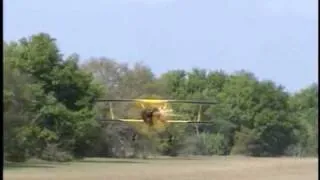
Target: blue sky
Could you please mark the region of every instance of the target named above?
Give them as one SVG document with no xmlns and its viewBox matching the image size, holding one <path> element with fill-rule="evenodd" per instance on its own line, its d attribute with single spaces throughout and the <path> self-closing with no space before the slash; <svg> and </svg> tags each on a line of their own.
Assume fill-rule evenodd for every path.
<svg viewBox="0 0 320 180">
<path fill-rule="evenodd" d="M 95 56 L 104 56 L 124 62 L 131 62 L 142 61 L 153 69 L 156 74 L 160 74 L 170 69 L 190 69 L 194 67 L 204 68 L 213 70 L 222 69 L 228 72 L 244 69 L 254 73 L 261 79 L 270 79 L 287 87 L 290 92 L 295 91 L 317 81 L 318 36 L 317 31 L 317 0 L 189 0 L 102 0 L 82 1 L 70 0 L 66 1 L 58 0 L 53 1 L 35 0 L 22 1 L 18 0 L 4 0 L 4 40 L 14 40 L 40 32 L 46 32 L 58 39 L 58 45 L 64 54 L 78 53 L 83 60 Z"/>
</svg>

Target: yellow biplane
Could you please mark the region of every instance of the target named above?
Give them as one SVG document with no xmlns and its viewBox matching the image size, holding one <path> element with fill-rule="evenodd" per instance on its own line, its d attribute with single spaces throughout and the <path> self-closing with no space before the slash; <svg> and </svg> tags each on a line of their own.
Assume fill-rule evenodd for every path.
<svg viewBox="0 0 320 180">
<path fill-rule="evenodd" d="M 143 122 L 149 126 L 153 126 L 156 123 L 166 124 L 167 123 L 208 123 L 205 121 L 201 121 L 201 117 L 200 117 L 202 105 L 209 105 L 216 104 L 215 102 L 205 101 L 182 100 L 155 99 L 100 99 L 96 102 L 109 102 L 110 112 L 111 118 L 106 119 L 105 121 L 114 121 L 137 122 Z M 136 103 L 141 108 L 140 119 L 129 119 L 115 118 L 114 115 L 112 105 L 113 102 L 129 102 Z M 199 108 L 198 117 L 196 120 L 174 120 L 169 118 L 180 115 L 173 113 L 173 111 L 169 104 L 177 104 L 175 103 L 199 104 Z"/>
<path fill-rule="evenodd" d="M 140 134 L 151 134 L 164 132 L 166 130 L 170 123 L 212 123 L 212 121 L 201 121 L 201 115 L 202 105 L 209 105 L 216 104 L 216 102 L 204 101 L 182 100 L 155 99 L 100 99 L 95 102 L 105 102 L 109 103 L 109 107 L 110 113 L 109 111 L 110 117 L 101 121 L 118 121 L 127 122 L 131 124 Z M 139 117 L 141 117 L 136 119 L 128 118 L 115 118 L 112 103 L 119 102 L 135 103 L 140 108 L 140 112 Z M 179 119 L 175 119 L 181 115 L 174 113 L 172 108 L 171 108 L 170 104 L 199 104 L 199 109 L 197 119 L 193 120 Z M 132 137 L 132 140 L 135 141 L 137 135 L 135 132 Z M 144 124 L 138 125 L 133 122 L 141 122 Z M 169 135 L 169 141 L 171 141 L 173 137 L 172 135 Z M 196 132 L 198 132 L 198 126 L 196 126 Z"/>
</svg>

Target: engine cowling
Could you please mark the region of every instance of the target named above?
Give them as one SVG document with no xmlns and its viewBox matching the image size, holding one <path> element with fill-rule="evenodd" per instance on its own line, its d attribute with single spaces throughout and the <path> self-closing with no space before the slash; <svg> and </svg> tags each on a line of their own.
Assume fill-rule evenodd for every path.
<svg viewBox="0 0 320 180">
<path fill-rule="evenodd" d="M 161 114 L 158 108 L 154 107 L 152 108 L 146 108 L 141 111 L 141 117 L 145 123 L 151 126 L 153 125 L 153 120 L 157 120 L 160 119 L 161 115 Z"/>
</svg>

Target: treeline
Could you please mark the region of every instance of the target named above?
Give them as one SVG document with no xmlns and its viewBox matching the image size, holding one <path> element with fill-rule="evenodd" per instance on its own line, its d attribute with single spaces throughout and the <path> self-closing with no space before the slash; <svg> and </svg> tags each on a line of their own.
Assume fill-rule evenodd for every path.
<svg viewBox="0 0 320 180">
<path fill-rule="evenodd" d="M 33 157 L 49 160 L 64 161 L 90 156 L 111 157 L 146 157 L 150 155 L 221 155 L 238 154 L 256 156 L 312 156 L 317 155 L 318 145 L 318 84 L 313 84 L 294 94 L 287 93 L 283 87 L 276 84 L 272 81 L 259 81 L 251 72 L 241 71 L 229 75 L 223 71 L 211 71 L 203 69 L 195 69 L 191 71 L 179 70 L 171 70 L 157 78 L 150 68 L 141 63 L 137 63 L 132 66 L 102 57 L 85 60 L 83 64 L 79 64 L 79 57 L 75 54 L 64 58 L 58 49 L 55 39 L 44 33 L 40 33 L 16 42 L 4 42 L 4 122 L 4 147 L 5 159 L 11 161 L 23 161 Z M 197 125 L 189 124 L 173 124 L 160 134 L 150 131 L 141 124 L 113 123 L 103 123 L 99 120 L 109 116 L 109 104 L 94 102 L 98 98 L 138 98 L 141 97 L 152 97 L 176 99 L 205 100 L 217 101 L 217 105 L 209 106 L 202 106 L 200 115 L 202 119 L 214 123 Z M 172 106 L 175 112 L 182 114 L 184 119 L 196 119 L 198 115 L 198 106 L 183 104 Z M 123 118 L 134 116 L 137 111 L 132 104 L 113 104 L 115 116 Z M 134 132 L 139 134 L 136 139 L 131 139 Z M 168 134 L 173 135 L 169 140 Z"/>
</svg>

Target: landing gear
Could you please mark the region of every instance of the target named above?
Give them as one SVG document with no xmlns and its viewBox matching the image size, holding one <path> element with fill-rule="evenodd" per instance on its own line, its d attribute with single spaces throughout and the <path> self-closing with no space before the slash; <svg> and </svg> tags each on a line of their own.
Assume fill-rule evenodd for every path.
<svg viewBox="0 0 320 180">
<path fill-rule="evenodd" d="M 136 141 L 137 137 L 137 134 L 135 132 L 132 137 L 132 141 Z"/>
<path fill-rule="evenodd" d="M 173 142 L 174 138 L 174 136 L 170 134 L 168 138 L 168 142 L 171 143 Z"/>
</svg>

